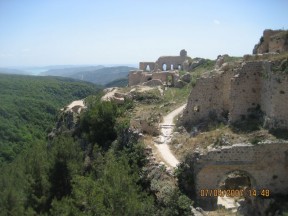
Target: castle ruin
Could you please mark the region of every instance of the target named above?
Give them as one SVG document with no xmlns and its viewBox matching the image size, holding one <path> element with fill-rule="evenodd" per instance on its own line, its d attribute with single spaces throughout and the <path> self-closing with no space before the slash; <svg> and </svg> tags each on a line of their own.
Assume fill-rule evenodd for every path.
<svg viewBox="0 0 288 216">
<path fill-rule="evenodd" d="M 264 143 L 256 145 L 246 144 L 238 144 L 231 146 L 222 147 L 221 149 L 215 149 L 203 154 L 195 153 L 191 156 L 194 157 L 194 177 L 196 197 L 199 205 L 206 210 L 215 210 L 217 207 L 217 198 L 219 194 L 218 192 L 230 173 L 241 173 L 242 177 L 247 177 L 249 185 L 247 193 L 255 190 L 255 195 L 247 194 L 249 197 L 263 195 L 267 197 L 273 196 L 275 194 L 287 194 L 288 188 L 288 179 L 287 175 L 288 171 L 288 143 L 286 142 L 278 143 Z M 234 188 L 234 190 L 243 190 L 240 188 Z M 235 196 L 231 194 L 232 197 Z"/>
<path fill-rule="evenodd" d="M 280 30 L 276 30 L 266 29 L 265 31 L 264 29 L 263 35 L 260 40 L 258 44 L 256 44 L 253 50 L 253 54 L 261 54 L 265 53 L 274 52 L 280 53 L 283 52 L 288 51 L 288 31 Z"/>
<path fill-rule="evenodd" d="M 187 126 L 196 125 L 202 121 L 206 121 L 212 118 L 225 119 L 232 124 L 238 121 L 247 119 L 253 115 L 254 111 L 262 112 L 264 121 L 263 123 L 266 128 L 273 129 L 273 128 L 288 129 L 288 111 L 287 107 L 288 95 L 288 76 L 284 73 L 280 71 L 275 72 L 272 69 L 276 67 L 275 62 L 267 61 L 245 61 L 236 65 L 231 65 L 224 63 L 216 73 L 212 75 L 198 79 L 195 86 L 192 90 L 189 96 L 187 106 L 183 114 L 182 120 L 183 124 Z M 286 60 L 283 60 L 281 64 L 285 65 Z"/>
<path fill-rule="evenodd" d="M 142 84 L 143 85 L 160 85 L 164 84 L 167 85 L 174 86 L 179 77 L 178 71 L 180 70 L 189 71 L 195 67 L 197 63 L 199 64 L 204 62 L 200 60 L 197 62 L 193 62 L 191 57 L 187 56 L 187 52 L 184 49 L 180 51 L 180 56 L 160 56 L 156 62 L 139 62 L 139 70 L 130 71 L 128 78 L 129 81 L 128 84 L 130 86 Z"/>
</svg>

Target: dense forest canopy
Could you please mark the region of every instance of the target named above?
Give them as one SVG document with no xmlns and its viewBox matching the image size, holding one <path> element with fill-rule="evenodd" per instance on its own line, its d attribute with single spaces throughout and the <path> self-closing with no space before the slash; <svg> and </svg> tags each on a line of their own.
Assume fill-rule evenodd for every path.
<svg viewBox="0 0 288 216">
<path fill-rule="evenodd" d="M 0 74 L 0 161 L 11 161 L 20 151 L 28 146 L 31 142 L 43 140 L 45 139 L 49 130 L 51 130 L 55 123 L 56 116 L 60 109 L 74 100 L 84 98 L 89 95 L 97 93 L 100 88 L 92 84 L 85 82 L 81 82 L 66 78 L 46 77 L 25 76 L 15 75 L 8 75 Z"/>
</svg>

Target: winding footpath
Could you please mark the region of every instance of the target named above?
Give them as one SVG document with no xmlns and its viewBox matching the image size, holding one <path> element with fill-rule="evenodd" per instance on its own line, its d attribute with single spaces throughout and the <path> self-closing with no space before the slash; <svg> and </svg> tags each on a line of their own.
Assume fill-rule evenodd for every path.
<svg viewBox="0 0 288 216">
<path fill-rule="evenodd" d="M 166 164 L 172 167 L 176 167 L 179 163 L 179 162 L 170 150 L 169 145 L 168 145 L 171 140 L 172 135 L 174 127 L 173 119 L 183 111 L 186 106 L 186 104 L 185 104 L 171 112 L 163 118 L 163 123 L 160 124 L 161 131 L 161 135 L 159 136 L 158 141 L 154 143 L 160 153 Z"/>
<path fill-rule="evenodd" d="M 168 144 L 171 141 L 173 130 L 175 126 L 173 122 L 173 119 L 183 111 L 186 106 L 186 104 L 185 104 L 171 112 L 167 115 L 164 117 L 163 122 L 164 123 L 160 124 L 161 130 L 161 134 L 158 139 L 158 141 L 154 143 L 160 153 L 166 164 L 173 168 L 175 168 L 179 163 L 179 162 L 175 156 L 171 152 Z M 239 204 L 235 202 L 235 199 L 227 197 L 218 197 L 218 205 L 221 205 L 235 213 L 236 212 L 239 205 Z M 205 215 L 201 213 L 195 210 L 194 209 L 194 215 Z"/>
</svg>

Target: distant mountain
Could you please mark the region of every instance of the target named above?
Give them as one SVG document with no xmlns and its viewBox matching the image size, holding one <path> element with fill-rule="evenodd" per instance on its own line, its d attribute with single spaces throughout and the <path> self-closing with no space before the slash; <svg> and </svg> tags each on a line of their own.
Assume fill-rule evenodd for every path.
<svg viewBox="0 0 288 216">
<path fill-rule="evenodd" d="M 94 71 L 105 67 L 101 65 L 97 65 L 99 66 L 87 66 L 69 67 L 63 68 L 63 66 L 62 65 L 61 68 L 51 69 L 47 71 L 41 73 L 38 75 L 44 76 L 48 76 L 46 75 L 53 76 L 57 76 L 70 77 L 70 75 L 80 72 L 87 71 Z M 54 66 L 55 67 L 59 67 L 61 66 Z M 52 66 L 50 66 L 50 67 L 54 67 Z"/>
<path fill-rule="evenodd" d="M 27 74 L 27 72 L 21 70 L 9 68 L 0 68 L 0 74 L 19 74 L 20 75 Z"/>
<path fill-rule="evenodd" d="M 69 77 L 80 80 L 92 82 L 92 83 L 104 85 L 108 83 L 118 79 L 125 78 L 128 76 L 130 70 L 135 70 L 135 68 L 133 67 L 123 66 L 120 66 L 116 67 L 107 67 L 92 71 L 85 71 L 73 74 L 72 73 Z"/>
</svg>

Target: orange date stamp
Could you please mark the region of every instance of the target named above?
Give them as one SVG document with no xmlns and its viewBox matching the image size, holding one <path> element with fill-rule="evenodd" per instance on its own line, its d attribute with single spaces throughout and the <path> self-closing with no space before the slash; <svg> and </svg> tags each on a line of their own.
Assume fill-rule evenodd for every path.
<svg viewBox="0 0 288 216">
<path fill-rule="evenodd" d="M 262 189 L 258 190 L 254 189 L 247 189 L 243 190 L 243 189 L 236 190 L 232 189 L 233 190 L 225 189 L 201 189 L 200 192 L 200 196 L 203 197 L 225 197 L 223 196 L 230 197 L 241 197 L 246 196 L 255 197 L 257 196 L 270 197 L 271 194 L 269 189 Z"/>
</svg>

